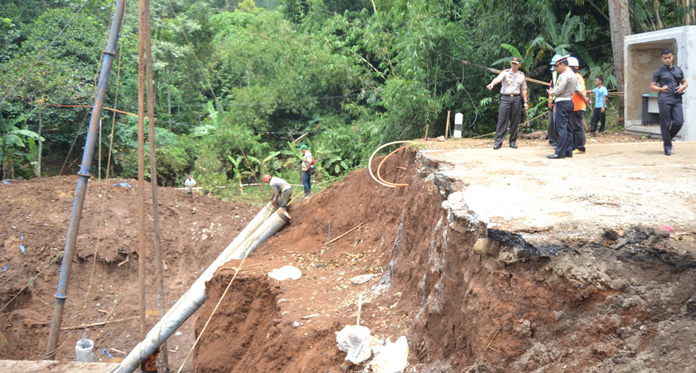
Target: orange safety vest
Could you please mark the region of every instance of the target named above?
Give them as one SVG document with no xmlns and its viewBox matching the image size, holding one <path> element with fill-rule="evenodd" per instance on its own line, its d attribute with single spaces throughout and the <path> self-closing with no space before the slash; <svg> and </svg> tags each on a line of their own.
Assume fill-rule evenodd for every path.
<svg viewBox="0 0 696 373">
<path fill-rule="evenodd" d="M 583 99 L 579 96 L 577 92 L 575 93 L 574 93 L 572 97 L 572 101 L 574 105 L 574 111 L 586 110 L 586 105 Z M 582 77 L 580 73 L 576 73 L 576 75 L 579 81 L 582 92 L 585 93 L 585 89 L 586 89 L 584 78 Z"/>
</svg>

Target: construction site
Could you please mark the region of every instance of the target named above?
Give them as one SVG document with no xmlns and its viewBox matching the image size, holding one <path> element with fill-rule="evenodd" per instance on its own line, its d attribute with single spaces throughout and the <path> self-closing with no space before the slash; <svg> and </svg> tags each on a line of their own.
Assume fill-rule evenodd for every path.
<svg viewBox="0 0 696 373">
<path fill-rule="evenodd" d="M 171 332 L 165 343 L 169 371 L 207 372 L 696 372 L 696 218 L 693 206 L 696 202 L 696 143 L 678 142 L 672 157 L 662 157 L 659 141 L 617 134 L 588 145 L 588 153 L 561 161 L 544 158 L 551 149 L 541 141 L 521 140 L 519 149 L 490 150 L 491 140 L 416 141 L 382 163 L 378 175 L 393 188 L 378 183 L 367 169 L 354 171 L 342 181 L 316 195 L 291 204 L 281 230 L 242 259 L 232 259 L 222 264 L 205 283 L 203 305 Z M 138 317 L 137 180 L 94 180 L 88 190 L 55 361 L 43 361 L 76 177 L 64 176 L 0 184 L 3 213 L 0 231 L 3 238 L 0 349 L 2 371 L 102 372 L 133 371 L 123 365 L 140 341 Z M 167 311 L 177 307 L 175 303 L 253 219 L 260 208 L 223 202 L 199 194 L 190 199 L 182 190 L 160 188 L 159 204 Z M 370 332 L 359 351 L 339 349 L 337 341 L 343 329 L 358 324 Z M 85 338 L 93 341 L 94 363 L 74 363 L 77 342 Z M 158 322 L 156 285 L 148 286 L 147 319 L 150 328 Z M 268 274 L 285 266 L 294 266 L 302 276 L 279 281 Z M 147 268 L 146 283 L 155 284 L 155 269 Z M 154 238 L 150 227 L 145 238 Z"/>
</svg>

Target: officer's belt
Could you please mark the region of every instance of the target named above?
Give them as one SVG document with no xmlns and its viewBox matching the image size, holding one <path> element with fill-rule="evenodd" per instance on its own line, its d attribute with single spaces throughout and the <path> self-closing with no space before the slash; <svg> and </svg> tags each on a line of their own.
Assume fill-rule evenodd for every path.
<svg viewBox="0 0 696 373">
<path fill-rule="evenodd" d="M 501 97 L 515 97 L 520 96 L 520 94 L 500 94 Z"/>
</svg>

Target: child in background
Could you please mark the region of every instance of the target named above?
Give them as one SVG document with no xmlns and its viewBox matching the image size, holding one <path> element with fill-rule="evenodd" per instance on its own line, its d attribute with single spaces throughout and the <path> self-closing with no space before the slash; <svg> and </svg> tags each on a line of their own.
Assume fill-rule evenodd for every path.
<svg viewBox="0 0 696 373">
<path fill-rule="evenodd" d="M 593 138 L 597 129 L 597 125 L 601 120 L 601 124 L 599 130 L 600 133 L 604 133 L 605 130 L 606 116 L 605 110 L 606 106 L 608 91 L 603 85 L 603 78 L 601 75 L 597 77 L 596 76 L 595 81 L 596 87 L 592 91 L 595 97 L 595 101 L 594 108 L 591 121 L 591 126 L 590 131 Z"/>
</svg>

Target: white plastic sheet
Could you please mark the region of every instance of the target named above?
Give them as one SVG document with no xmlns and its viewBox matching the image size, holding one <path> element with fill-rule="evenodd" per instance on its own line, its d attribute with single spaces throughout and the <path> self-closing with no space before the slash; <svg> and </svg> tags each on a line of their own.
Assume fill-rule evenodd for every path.
<svg viewBox="0 0 696 373">
<path fill-rule="evenodd" d="M 288 279 L 296 280 L 300 278 L 302 274 L 300 269 L 290 265 L 286 265 L 279 269 L 275 269 L 270 272 L 268 276 L 274 279 L 281 281 Z"/>
</svg>

